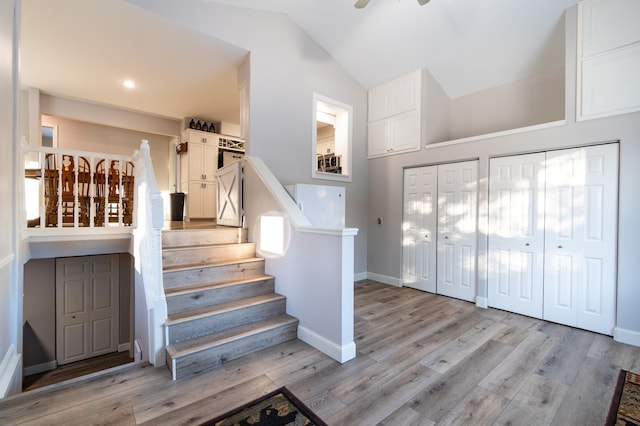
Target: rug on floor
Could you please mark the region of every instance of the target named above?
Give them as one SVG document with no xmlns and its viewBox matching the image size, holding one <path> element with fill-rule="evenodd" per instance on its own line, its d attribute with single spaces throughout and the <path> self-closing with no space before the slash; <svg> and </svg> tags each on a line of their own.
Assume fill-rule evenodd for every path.
<svg viewBox="0 0 640 426">
<path fill-rule="evenodd" d="M 282 387 L 257 399 L 235 409 L 221 416 L 217 417 L 202 424 L 204 426 L 224 426 L 247 425 L 272 426 L 304 425 L 305 426 L 326 426 L 326 424 L 286 388 Z"/>
<path fill-rule="evenodd" d="M 606 425 L 627 426 L 640 426 L 640 375 L 621 369 L 607 419 Z"/>
</svg>

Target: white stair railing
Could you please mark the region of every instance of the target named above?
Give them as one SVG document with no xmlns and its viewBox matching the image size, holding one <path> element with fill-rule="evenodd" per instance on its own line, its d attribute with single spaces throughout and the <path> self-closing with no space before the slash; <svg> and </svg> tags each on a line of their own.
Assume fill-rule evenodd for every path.
<svg viewBox="0 0 640 426">
<path fill-rule="evenodd" d="M 142 350 L 142 354 L 136 354 L 137 358 L 147 360 L 155 366 L 165 365 L 165 340 L 164 325 L 167 315 L 167 309 L 162 280 L 162 254 L 161 231 L 164 222 L 163 211 L 163 200 L 157 187 L 152 165 L 148 140 L 142 140 L 140 150 L 134 154 L 136 191 L 135 193 L 134 240 L 135 274 L 135 331 L 136 347 Z"/>
</svg>

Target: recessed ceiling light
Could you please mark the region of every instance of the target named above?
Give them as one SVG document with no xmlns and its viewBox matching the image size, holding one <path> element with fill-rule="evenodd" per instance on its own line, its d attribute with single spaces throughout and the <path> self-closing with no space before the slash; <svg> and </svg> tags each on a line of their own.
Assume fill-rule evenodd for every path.
<svg viewBox="0 0 640 426">
<path fill-rule="evenodd" d="M 125 88 L 130 89 L 136 88 L 135 87 L 135 82 L 132 80 L 127 80 L 129 79 L 125 80 L 124 80 L 123 84 Z"/>
</svg>

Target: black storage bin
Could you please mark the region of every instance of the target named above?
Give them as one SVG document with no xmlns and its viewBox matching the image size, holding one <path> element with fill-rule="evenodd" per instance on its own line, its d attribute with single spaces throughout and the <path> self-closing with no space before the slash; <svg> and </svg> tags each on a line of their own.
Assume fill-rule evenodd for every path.
<svg viewBox="0 0 640 426">
<path fill-rule="evenodd" d="M 185 193 L 179 192 L 175 193 L 170 193 L 171 217 L 171 221 L 183 221 L 184 212 L 184 207 Z"/>
</svg>

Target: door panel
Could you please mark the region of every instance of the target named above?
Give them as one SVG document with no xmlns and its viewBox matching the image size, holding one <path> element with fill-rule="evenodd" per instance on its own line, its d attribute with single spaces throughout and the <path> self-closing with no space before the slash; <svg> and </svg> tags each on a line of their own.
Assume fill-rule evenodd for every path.
<svg viewBox="0 0 640 426">
<path fill-rule="evenodd" d="M 437 166 L 432 166 L 406 169 L 404 173 L 403 256 L 403 285 L 435 293 L 436 289 L 436 248 L 435 244 L 436 226 L 436 208 L 435 204 L 437 187 Z"/>
<path fill-rule="evenodd" d="M 118 351 L 119 313 L 119 268 L 117 255 L 104 255 L 56 259 L 56 357 L 59 365 L 113 352 Z"/>
<path fill-rule="evenodd" d="M 545 299 L 544 318 L 553 321 L 611 335 L 615 322 L 617 216 L 618 144 L 609 144 L 582 148 L 549 152 L 547 156 L 547 178 L 546 192 L 547 196 L 545 248 Z"/>
<path fill-rule="evenodd" d="M 218 170 L 217 175 L 217 223 L 221 225 L 239 227 L 243 225 L 242 196 L 243 192 L 242 185 L 242 161 L 236 161 Z"/>
<path fill-rule="evenodd" d="M 490 159 L 489 176 L 489 228 L 488 269 L 488 305 L 494 307 L 542 319 L 543 305 L 544 219 L 544 194 L 545 172 L 544 168 L 545 154 L 541 153 L 530 154 Z"/>
<path fill-rule="evenodd" d="M 477 161 L 438 165 L 438 238 L 437 242 L 438 250 L 437 263 L 438 267 L 437 282 L 437 293 L 469 301 L 475 301 L 476 293 L 476 250 L 477 186 Z"/>
</svg>

